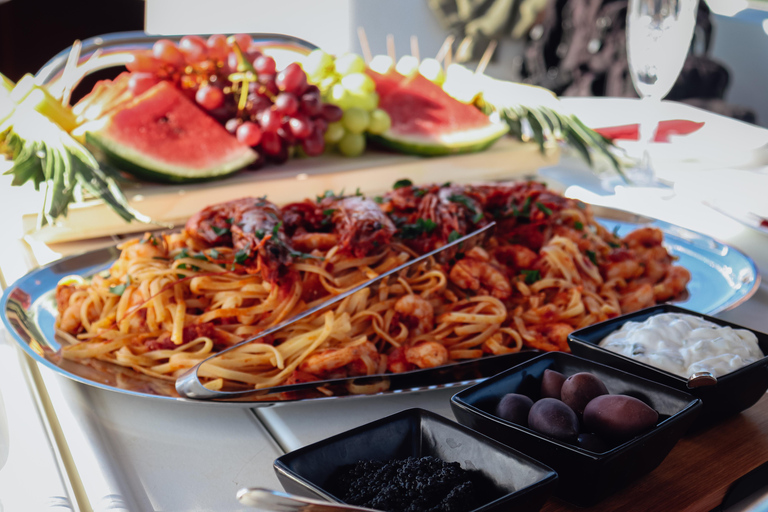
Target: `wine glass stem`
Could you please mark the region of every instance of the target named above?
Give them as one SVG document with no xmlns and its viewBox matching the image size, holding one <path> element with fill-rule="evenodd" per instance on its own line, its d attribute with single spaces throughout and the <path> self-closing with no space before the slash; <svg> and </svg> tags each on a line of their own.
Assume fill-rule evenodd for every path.
<svg viewBox="0 0 768 512">
<path fill-rule="evenodd" d="M 657 130 L 661 100 L 653 97 L 646 97 L 641 100 L 642 105 L 641 112 L 641 117 L 639 121 L 639 129 L 638 140 L 642 151 L 642 155 L 638 168 L 638 174 L 635 179 L 640 184 L 648 184 L 654 182 L 656 177 L 654 168 L 650 153 L 651 144 L 654 140 Z"/>
</svg>

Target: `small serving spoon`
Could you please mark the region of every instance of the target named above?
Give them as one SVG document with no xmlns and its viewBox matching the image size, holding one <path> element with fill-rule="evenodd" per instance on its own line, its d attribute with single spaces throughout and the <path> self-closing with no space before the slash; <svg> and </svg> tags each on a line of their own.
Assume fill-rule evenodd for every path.
<svg viewBox="0 0 768 512">
<path fill-rule="evenodd" d="M 687 383 L 687 388 L 691 389 L 701 387 L 708 386 L 712 386 L 717 384 L 717 378 L 711 372 L 704 371 L 700 372 L 696 372 L 689 376 Z"/>
<path fill-rule="evenodd" d="M 261 488 L 242 488 L 237 493 L 237 498 L 240 503 L 267 512 L 380 512 L 373 509 L 366 508 L 343 504 L 327 502 Z"/>
</svg>

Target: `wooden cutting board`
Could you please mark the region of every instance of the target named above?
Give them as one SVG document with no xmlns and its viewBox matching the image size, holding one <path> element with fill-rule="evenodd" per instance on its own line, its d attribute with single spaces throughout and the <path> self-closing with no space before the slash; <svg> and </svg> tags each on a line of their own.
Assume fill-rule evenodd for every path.
<svg viewBox="0 0 768 512">
<path fill-rule="evenodd" d="M 659 467 L 627 488 L 607 498 L 595 506 L 587 508 L 574 507 L 556 499 L 549 500 L 542 509 L 543 512 L 633 512 L 665 511 L 684 512 L 708 512 L 720 505 L 734 482 L 762 464 L 768 462 L 768 395 L 764 395 L 762 399 L 753 407 L 704 431 L 687 436 L 680 440 Z"/>
<path fill-rule="evenodd" d="M 374 195 L 390 189 L 394 182 L 406 177 L 417 183 L 454 181 L 458 182 L 519 179 L 526 175 L 533 175 L 541 167 L 555 164 L 559 159 L 559 149 L 555 146 L 542 155 L 536 143 L 522 143 L 511 138 L 504 138 L 486 151 L 472 154 L 427 158 L 380 152 L 369 152 L 358 158 L 329 155 L 311 159 L 295 159 L 282 166 L 269 167 L 253 172 L 244 171 L 221 181 L 189 185 L 165 185 L 142 182 L 128 183 L 122 187 L 132 206 L 156 221 L 165 225 L 179 225 L 205 206 L 245 196 L 261 196 L 266 194 L 273 203 L 282 204 L 315 197 L 327 190 L 353 192 L 359 189 L 363 194 Z M 67 217 L 54 226 L 47 226 L 40 230 L 36 229 L 38 205 L 27 205 L 22 218 L 23 232 L 40 242 L 51 243 L 146 231 L 158 227 L 140 223 L 126 223 L 101 202 L 95 201 L 71 207 Z"/>
</svg>

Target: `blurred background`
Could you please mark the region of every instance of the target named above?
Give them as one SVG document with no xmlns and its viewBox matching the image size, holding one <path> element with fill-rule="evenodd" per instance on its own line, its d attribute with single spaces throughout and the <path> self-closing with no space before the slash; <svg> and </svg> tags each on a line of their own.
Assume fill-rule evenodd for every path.
<svg viewBox="0 0 768 512">
<path fill-rule="evenodd" d="M 454 60 L 475 65 L 492 40 L 498 45 L 486 72 L 492 76 L 542 85 L 563 96 L 636 96 L 627 72 L 624 38 L 625 0 L 322 0 L 109 0 L 72 0 L 68 2 L 45 0 L 0 0 L 0 70 L 14 81 L 27 72 L 35 73 L 52 57 L 74 41 L 112 32 L 143 30 L 153 34 L 218 33 L 254 32 L 285 33 L 305 39 L 332 53 L 362 52 L 358 28 L 363 27 L 373 55 L 387 53 L 386 38 L 390 34 L 398 57 L 412 52 L 414 37 L 421 57 L 434 56 L 449 35 L 453 37 Z M 701 0 L 694 43 L 686 65 L 668 99 L 685 102 L 742 120 L 768 126 L 768 101 L 764 92 L 768 74 L 768 2 L 761 0 Z"/>
</svg>

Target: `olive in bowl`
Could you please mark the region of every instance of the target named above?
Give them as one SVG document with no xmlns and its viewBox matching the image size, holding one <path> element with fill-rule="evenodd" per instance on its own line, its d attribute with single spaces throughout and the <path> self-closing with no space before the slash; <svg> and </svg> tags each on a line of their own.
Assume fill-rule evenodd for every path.
<svg viewBox="0 0 768 512">
<path fill-rule="evenodd" d="M 631 342 L 630 355 L 619 353 L 600 345 L 603 340 L 623 329 L 634 328 L 636 334 L 653 341 L 654 346 L 660 346 L 659 338 L 667 335 L 663 332 L 642 332 L 643 324 L 666 317 L 682 316 L 695 319 L 697 323 L 706 323 L 723 328 L 731 334 L 741 331 L 753 337 L 760 352 L 768 355 L 768 334 L 745 328 L 741 326 L 670 304 L 663 304 L 617 317 L 573 332 L 569 337 L 568 342 L 573 354 L 595 361 L 688 393 L 702 400 L 703 409 L 695 428 L 704 428 L 753 406 L 768 391 L 768 356 L 748 358 L 723 356 L 718 359 L 730 361 L 741 360 L 747 365 L 724 372 L 720 368 L 716 374 L 716 382 L 706 382 L 710 385 L 697 386 L 685 376 L 672 372 L 676 369 L 662 358 L 651 353 L 640 343 Z M 712 359 L 712 344 L 720 335 L 713 333 L 705 334 L 709 329 L 678 318 L 679 323 L 691 323 L 690 327 L 677 325 L 669 326 L 672 332 L 678 334 L 683 330 L 701 333 L 703 337 L 698 343 L 705 349 L 700 352 Z M 680 345 L 681 355 L 675 358 L 680 360 L 689 359 L 695 355 L 696 342 L 687 342 L 676 336 L 673 342 Z M 694 362 L 690 367 L 691 372 L 705 368 L 703 362 Z M 632 352 L 643 352 L 639 358 L 632 356 Z"/>
<path fill-rule="evenodd" d="M 579 506 L 591 506 L 657 467 L 694 421 L 701 409 L 701 401 L 684 392 L 655 383 L 607 366 L 564 353 L 547 353 L 514 367 L 454 395 L 451 400 L 451 406 L 458 422 L 525 453 L 551 467 L 558 473 L 559 481 L 555 494 L 562 499 Z M 630 437 L 621 432 L 614 435 L 597 434 L 583 429 L 583 419 L 577 415 L 580 432 L 560 438 L 535 430 L 528 418 L 528 426 L 505 420 L 497 414 L 498 403 L 508 392 L 528 396 L 534 403 L 556 399 L 542 396 L 542 379 L 547 370 L 557 372 L 566 377 L 585 372 L 597 377 L 606 387 L 608 394 L 599 395 L 591 400 L 620 395 L 639 401 L 656 415 L 654 425 L 641 425 Z M 602 404 L 601 409 L 615 408 L 620 411 L 623 404 Z M 582 415 L 592 415 L 587 405 Z M 622 413 L 613 412 L 612 415 L 621 417 Z"/>
</svg>

